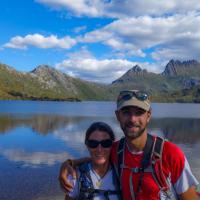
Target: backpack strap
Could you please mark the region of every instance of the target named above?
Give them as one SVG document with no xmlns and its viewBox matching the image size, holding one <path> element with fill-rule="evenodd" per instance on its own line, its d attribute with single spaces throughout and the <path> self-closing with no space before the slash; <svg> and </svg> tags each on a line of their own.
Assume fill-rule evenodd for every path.
<svg viewBox="0 0 200 200">
<path fill-rule="evenodd" d="M 152 150 L 151 161 L 151 162 L 153 170 L 152 176 L 153 174 L 154 179 L 159 187 L 160 188 L 160 192 L 164 193 L 164 194 L 168 199 L 172 200 L 176 200 L 177 199 L 177 195 L 173 192 L 172 186 L 173 187 L 171 182 L 167 178 L 164 174 L 163 172 L 162 161 L 163 149 L 165 141 L 165 139 L 161 137 L 157 136 L 155 139 L 154 145 Z"/>
<path fill-rule="evenodd" d="M 125 143 L 125 137 L 124 137 L 120 139 L 117 152 L 118 160 L 118 162 L 117 169 L 118 167 L 117 172 L 118 176 L 118 180 L 121 181 L 121 171 L 123 167 L 124 163 L 124 157 L 123 153 L 124 155 L 124 151 L 125 147 L 124 149 Z"/>
<path fill-rule="evenodd" d="M 113 183 L 115 186 L 117 192 L 118 198 L 120 200 L 122 200 L 121 186 L 120 182 L 118 178 L 118 174 L 116 172 L 114 164 L 111 162 L 112 175 Z"/>
<path fill-rule="evenodd" d="M 170 184 L 171 186 L 171 184 L 167 179 L 163 172 L 162 165 L 162 156 L 165 139 L 157 136 L 155 137 L 149 134 L 147 134 L 147 141 L 145 145 L 144 150 L 143 158 L 141 163 L 141 167 L 136 169 L 137 168 L 131 168 L 132 173 L 135 173 L 142 172 L 138 183 L 138 192 L 140 191 L 144 174 L 144 172 L 151 172 L 154 179 L 161 191 L 164 191 L 168 198 L 169 196 L 171 200 L 172 199 L 176 199 L 174 195 L 171 190 Z M 126 167 L 124 163 L 124 156 L 125 138 L 123 137 L 119 142 L 117 153 L 118 159 L 117 171 L 119 179 L 120 182 L 122 174 L 122 169 Z M 131 174 L 129 182 L 132 199 L 135 199 L 134 194 L 132 180 L 132 176 Z"/>
<path fill-rule="evenodd" d="M 137 169 L 135 169 L 134 167 L 133 172 L 135 171 L 136 172 L 143 171 L 147 168 L 150 163 L 150 159 L 152 155 L 151 154 L 153 147 L 154 139 L 152 138 L 154 137 L 149 134 L 147 136 L 147 141 L 144 148 L 144 154 L 143 159 L 141 165 L 141 167 Z M 118 160 L 118 166 L 117 173 L 120 181 L 121 177 L 121 170 L 124 166 L 124 153 L 125 139 L 124 137 L 120 139 L 117 152 Z"/>
<path fill-rule="evenodd" d="M 90 169 L 91 171 L 90 164 L 88 163 L 83 163 L 83 164 L 79 166 L 79 168 L 80 176 L 78 180 L 79 184 L 79 195 L 78 199 L 81 200 L 90 200 L 94 199 L 95 194 L 99 195 L 103 195 L 104 196 L 106 200 L 109 200 L 109 195 L 117 195 L 121 200 L 121 194 L 120 190 L 116 189 L 117 190 L 109 190 L 95 189 L 93 185 L 92 179 L 90 175 Z M 113 176 L 113 185 L 114 183 L 117 189 L 116 181 L 114 179 L 114 174 L 112 174 Z M 114 173 L 114 169 L 112 167 L 112 173 Z"/>
<path fill-rule="evenodd" d="M 78 179 L 79 191 L 79 195 L 78 200 L 86 200 L 84 199 L 92 200 L 94 196 L 94 188 L 91 177 L 89 171 L 90 171 L 89 167 L 89 163 L 87 162 L 82 164 L 78 167 L 80 174 Z"/>
<path fill-rule="evenodd" d="M 162 155 L 164 143 L 165 140 L 162 138 L 157 136 L 155 139 L 154 145 L 152 150 L 151 159 L 151 163 L 153 167 L 155 177 L 158 185 L 159 185 L 160 189 L 165 190 L 169 189 L 169 184 L 168 184 L 165 176 L 162 169 Z"/>
<path fill-rule="evenodd" d="M 138 171 L 142 172 L 140 176 L 138 184 L 137 193 L 140 192 L 142 184 L 144 173 L 146 168 L 149 166 L 150 162 L 151 154 L 154 144 L 154 140 L 152 135 L 148 134 L 147 135 L 147 139 L 143 152 L 144 152 L 143 154 L 143 158 L 141 164 L 140 170 Z"/>
<path fill-rule="evenodd" d="M 153 137 L 148 134 L 147 137 L 148 137 L 147 141 L 145 145 L 144 151 L 144 155 L 141 163 L 141 167 L 131 168 L 125 166 L 124 159 L 125 139 L 125 138 L 120 139 L 117 152 L 118 160 L 118 164 L 117 168 L 119 180 L 121 180 L 122 172 L 123 169 L 125 168 L 129 168 L 131 171 L 132 172 L 130 177 L 129 178 L 129 185 L 132 198 L 132 200 L 135 200 L 135 194 L 133 188 L 132 177 L 133 173 L 135 173 L 142 172 L 140 176 L 138 184 L 137 193 L 141 190 L 141 187 L 144 174 L 145 170 L 148 166 L 150 162 L 149 161 L 151 156 L 151 152 L 153 144 Z"/>
<path fill-rule="evenodd" d="M 142 163 L 140 164 L 142 164 L 141 168 L 144 170 L 145 169 L 149 166 L 152 153 L 153 145 L 154 147 L 154 139 L 152 135 L 148 134 L 147 135 L 147 139 L 143 152 L 144 152 L 143 155 Z"/>
</svg>

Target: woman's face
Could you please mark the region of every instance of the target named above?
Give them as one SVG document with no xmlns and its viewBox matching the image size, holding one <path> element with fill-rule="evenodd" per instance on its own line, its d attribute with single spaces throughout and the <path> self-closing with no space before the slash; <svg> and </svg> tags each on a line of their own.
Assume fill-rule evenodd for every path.
<svg viewBox="0 0 200 200">
<path fill-rule="evenodd" d="M 87 145 L 88 150 L 91 156 L 92 162 L 93 164 L 97 165 L 101 165 L 106 163 L 109 162 L 110 153 L 111 149 L 111 147 L 112 146 L 106 145 L 110 147 L 104 148 L 101 144 L 97 144 L 99 145 L 95 148 L 91 148 Z M 95 140 L 93 141 L 98 141 L 98 142 L 102 141 L 108 144 L 110 142 L 107 140 L 111 140 L 109 134 L 106 132 L 97 130 L 93 132 L 92 132 L 88 139 L 88 141 Z"/>
</svg>

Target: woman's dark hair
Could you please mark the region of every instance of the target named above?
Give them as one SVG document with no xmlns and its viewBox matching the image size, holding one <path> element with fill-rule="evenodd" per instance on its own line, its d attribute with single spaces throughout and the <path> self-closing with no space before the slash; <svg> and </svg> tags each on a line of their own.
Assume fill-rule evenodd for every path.
<svg viewBox="0 0 200 200">
<path fill-rule="evenodd" d="M 103 122 L 94 122 L 94 124 L 93 122 L 87 130 L 85 136 L 85 144 L 86 142 L 89 138 L 92 133 L 97 130 L 102 131 L 108 133 L 108 136 L 109 134 L 111 140 L 113 141 L 115 140 L 115 136 L 113 131 L 111 127 L 107 124 Z"/>
</svg>

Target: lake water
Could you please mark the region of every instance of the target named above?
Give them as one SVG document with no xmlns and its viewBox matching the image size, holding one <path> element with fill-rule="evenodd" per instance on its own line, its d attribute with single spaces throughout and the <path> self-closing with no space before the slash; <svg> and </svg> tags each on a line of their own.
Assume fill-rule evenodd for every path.
<svg viewBox="0 0 200 200">
<path fill-rule="evenodd" d="M 77 158 L 88 154 L 83 144 L 85 131 L 90 124 L 95 121 L 103 121 L 109 123 L 113 128 L 118 139 L 123 135 L 114 115 L 115 105 L 113 102 L 61 102 L 17 101 L 0 101 L 0 200 L 63 200 L 63 194 L 59 187 L 57 179 L 60 165 L 67 158 Z M 199 155 L 200 149 L 200 104 L 152 104 L 153 113 L 153 117 L 149 126 L 149 132 L 164 136 L 175 143 L 183 149 L 188 159 L 194 174 L 200 181 L 200 159 Z"/>
</svg>

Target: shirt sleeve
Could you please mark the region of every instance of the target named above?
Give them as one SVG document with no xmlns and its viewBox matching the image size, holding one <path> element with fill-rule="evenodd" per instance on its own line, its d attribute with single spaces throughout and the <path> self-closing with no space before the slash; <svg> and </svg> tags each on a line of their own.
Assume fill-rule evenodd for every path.
<svg viewBox="0 0 200 200">
<path fill-rule="evenodd" d="M 191 171 L 191 169 L 187 160 L 185 156 L 185 158 L 184 167 L 182 172 L 180 176 L 174 185 L 175 191 L 176 189 L 177 194 L 180 194 L 185 192 L 192 186 L 197 186 L 199 184 L 197 180 L 194 176 Z"/>
<path fill-rule="evenodd" d="M 77 179 L 73 178 L 70 174 L 67 178 L 68 181 L 73 184 L 74 187 L 72 189 L 68 194 L 70 197 L 75 198 L 78 196 L 78 191 L 79 193 L 78 188 L 78 183 Z"/>
<path fill-rule="evenodd" d="M 174 189 L 177 194 L 180 194 L 186 192 L 191 186 L 195 186 L 198 185 L 198 181 L 197 180 L 194 176 L 192 172 L 188 162 L 183 151 L 176 145 L 170 142 L 168 142 L 166 141 L 164 145 L 163 154 L 163 166 L 167 173 L 165 174 L 170 174 L 170 179 Z"/>
</svg>

